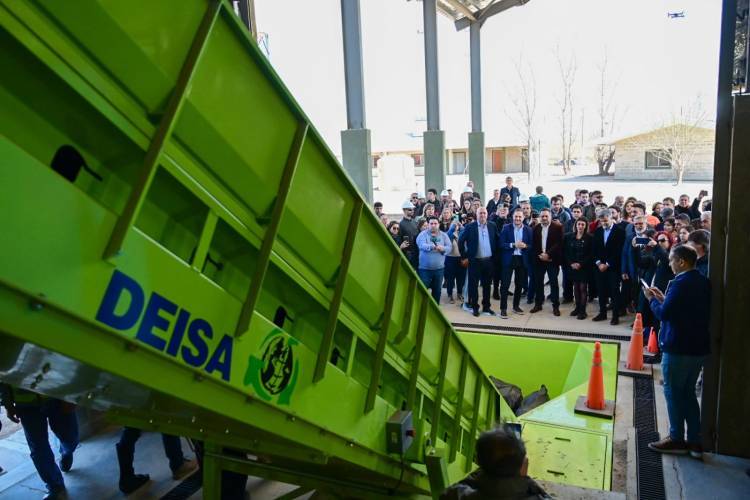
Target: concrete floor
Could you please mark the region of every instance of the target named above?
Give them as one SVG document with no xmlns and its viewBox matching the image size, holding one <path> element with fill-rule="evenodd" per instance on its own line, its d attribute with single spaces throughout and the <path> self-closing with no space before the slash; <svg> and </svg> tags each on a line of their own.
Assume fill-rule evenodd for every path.
<svg viewBox="0 0 750 500">
<path fill-rule="evenodd" d="M 118 468 L 115 452 L 115 444 L 119 437 L 120 429 L 111 427 L 84 441 L 76 451 L 72 470 L 64 476 L 70 498 L 77 500 L 105 500 L 126 498 L 118 489 Z M 45 488 L 28 456 L 29 451 L 22 431 L 11 433 L 0 441 L 0 464 L 8 471 L 0 477 L 0 500 L 25 500 L 40 499 L 45 493 Z M 160 498 L 181 482 L 173 480 L 163 449 L 160 435 L 155 433 L 144 433 L 136 446 L 135 467 L 136 473 L 149 473 L 151 481 L 127 498 L 137 500 L 150 500 Z M 248 481 L 248 492 L 253 499 L 264 500 L 277 498 L 297 488 L 292 485 L 250 477 Z M 187 458 L 195 458 L 187 442 L 183 439 L 183 452 Z M 195 500 L 202 498 L 200 490 L 189 498 Z M 308 493 L 298 498 L 310 498 Z M 55 438 L 51 438 L 55 450 Z"/>
</svg>

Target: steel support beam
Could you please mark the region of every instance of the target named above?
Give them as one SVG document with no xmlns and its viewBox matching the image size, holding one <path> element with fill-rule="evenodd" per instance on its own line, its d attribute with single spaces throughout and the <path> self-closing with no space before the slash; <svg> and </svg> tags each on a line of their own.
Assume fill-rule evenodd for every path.
<svg viewBox="0 0 750 500">
<path fill-rule="evenodd" d="M 425 59 L 426 96 L 427 122 L 427 130 L 423 135 L 423 144 L 425 172 L 425 191 L 430 188 L 435 188 L 439 192 L 445 187 L 445 134 L 440 128 L 439 89 L 437 45 L 437 15 L 436 0 L 423 0 L 423 12 Z"/>
<path fill-rule="evenodd" d="M 437 19 L 436 0 L 423 0 L 423 17 L 424 31 L 425 61 L 427 124 L 427 131 L 440 130 L 439 91 L 437 45 Z"/>
<path fill-rule="evenodd" d="M 372 186 L 370 133 L 366 126 L 364 98 L 364 85 L 362 55 L 360 10 L 360 0 L 341 0 L 342 30 L 343 40 L 346 102 L 347 106 L 347 130 L 341 132 L 342 142 L 342 164 L 369 203 L 372 199 Z"/>
<path fill-rule="evenodd" d="M 469 135 L 469 179 L 474 182 L 474 190 L 484 198 L 485 194 L 484 151 L 484 134 L 482 130 L 481 99 L 481 58 L 480 25 L 477 21 L 470 25 L 470 52 L 471 86 L 471 109 L 472 129 Z"/>
<path fill-rule="evenodd" d="M 717 451 L 718 436 L 720 432 L 718 420 L 718 407 L 721 361 L 721 347 L 724 324 L 726 272 L 726 249 L 729 188 L 730 184 L 732 128 L 732 88 L 737 7 L 735 0 L 723 0 L 717 97 L 717 107 L 712 202 L 712 225 L 711 248 L 709 256 L 709 276 L 712 288 L 711 329 L 711 353 L 704 368 L 704 379 L 701 409 L 702 439 L 704 448 L 708 451 Z"/>
<path fill-rule="evenodd" d="M 472 132 L 478 132 L 482 130 L 482 124 L 481 103 L 482 99 L 481 92 L 481 50 L 480 35 L 481 29 L 479 23 L 472 23 L 470 27 L 470 65 L 471 87 L 471 110 Z"/>
</svg>

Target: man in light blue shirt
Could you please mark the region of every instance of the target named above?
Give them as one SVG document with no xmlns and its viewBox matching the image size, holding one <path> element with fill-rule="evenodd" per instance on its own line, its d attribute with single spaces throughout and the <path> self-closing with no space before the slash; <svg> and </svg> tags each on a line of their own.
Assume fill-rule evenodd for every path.
<svg viewBox="0 0 750 500">
<path fill-rule="evenodd" d="M 431 290 L 432 296 L 439 305 L 440 302 L 445 262 L 445 257 L 451 250 L 452 246 L 450 240 L 446 234 L 439 229 L 439 219 L 434 216 L 428 217 L 428 228 L 420 233 L 417 237 L 416 241 L 419 252 L 419 259 L 418 274 L 425 286 Z"/>
</svg>

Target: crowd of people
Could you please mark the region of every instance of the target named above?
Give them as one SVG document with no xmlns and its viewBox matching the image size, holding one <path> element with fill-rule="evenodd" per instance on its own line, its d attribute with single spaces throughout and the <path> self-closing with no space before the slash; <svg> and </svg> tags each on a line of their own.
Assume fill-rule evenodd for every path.
<svg viewBox="0 0 750 500">
<path fill-rule="evenodd" d="M 665 398 L 670 422 L 669 435 L 648 445 L 653 450 L 664 453 L 689 454 L 700 459 L 700 414 L 696 395 L 700 374 L 709 350 L 710 283 L 707 278 L 712 204 L 703 190 L 693 199 L 682 193 L 677 202 L 669 196 L 649 205 L 635 197 L 614 196 L 608 203 L 600 190 L 577 189 L 569 205 L 561 194 L 548 197 L 540 185 L 532 196 L 526 198 L 507 176 L 504 187 L 493 190 L 493 198 L 484 203 L 469 181 L 456 201 L 449 189 L 439 194 L 431 188 L 423 200 L 416 192 L 402 205 L 403 219 L 390 222 L 377 202 L 374 209 L 439 305 L 444 287 L 450 304 L 457 303 L 475 316 L 482 314 L 509 318 L 508 297 L 512 297 L 512 314 L 525 314 L 520 302 L 525 298 L 531 313 L 539 313 L 548 300 L 554 316 L 560 316 L 560 304 L 575 303 L 570 315 L 584 321 L 589 303 L 597 301 L 598 311 L 591 319 L 617 325 L 621 317 L 634 312 L 641 313 L 646 342 L 652 332 L 659 335 Z M 470 479 L 454 488 L 453 494 L 489 487 L 494 481 Z M 499 301 L 499 315 L 493 310 L 491 300 Z"/>
<path fill-rule="evenodd" d="M 523 315 L 522 301 L 531 306 L 530 313 L 538 313 L 549 302 L 553 315 L 560 316 L 560 304 L 575 304 L 570 314 L 581 321 L 589 317 L 589 304 L 596 301 L 597 310 L 591 313 L 593 321 L 607 320 L 616 325 L 622 316 L 636 312 L 642 313 L 645 330 L 659 330 L 659 322 L 651 311 L 643 289 L 651 286 L 663 291 L 674 275 L 669 266 L 669 250 L 680 245 L 689 245 L 698 255 L 697 269 L 707 276 L 712 204 L 704 190 L 693 199 L 685 193 L 676 201 L 670 196 L 649 205 L 635 197 L 615 196 L 608 201 L 600 190 L 577 189 L 573 200 L 567 203 L 562 195 L 547 196 L 539 185 L 534 195 L 527 197 L 513 184 L 513 178 L 507 176 L 505 186 L 493 190 L 493 198 L 484 202 L 469 181 L 457 198 L 451 190 L 428 189 L 424 198 L 415 192 L 402 206 L 403 216 L 399 221 L 389 219 L 380 203 L 375 203 L 374 210 L 439 304 L 444 288 L 450 304 L 458 304 L 475 316 L 482 314 L 508 318 L 510 314 Z M 492 300 L 498 301 L 499 313 L 493 310 Z"/>
</svg>

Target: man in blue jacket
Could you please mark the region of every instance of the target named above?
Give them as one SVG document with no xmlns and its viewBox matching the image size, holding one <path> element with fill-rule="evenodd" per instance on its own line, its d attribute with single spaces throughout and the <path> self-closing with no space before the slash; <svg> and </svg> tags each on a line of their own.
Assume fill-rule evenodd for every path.
<svg viewBox="0 0 750 500">
<path fill-rule="evenodd" d="M 490 304 L 490 296 L 493 270 L 492 261 L 492 256 L 497 250 L 497 226 L 489 220 L 486 208 L 480 207 L 476 212 L 477 220 L 465 226 L 464 231 L 460 234 L 458 244 L 462 258 L 469 258 L 468 272 L 469 276 L 468 291 L 469 300 L 474 317 L 479 316 L 478 291 L 478 286 L 481 281 L 483 293 L 482 302 L 482 313 L 495 316 Z"/>
<path fill-rule="evenodd" d="M 520 315 L 524 313 L 520 308 L 521 290 L 526 282 L 527 272 L 530 266 L 530 252 L 532 244 L 532 232 L 531 228 L 523 224 L 524 215 L 522 209 L 516 209 L 513 214 L 512 224 L 505 225 L 500 233 L 499 245 L 502 255 L 501 318 L 507 318 L 507 300 L 511 277 L 515 274 L 515 288 L 513 298 L 513 311 Z"/>
<path fill-rule="evenodd" d="M 702 455 L 700 432 L 700 410 L 695 391 L 696 381 L 710 349 L 709 326 L 711 293 L 709 280 L 695 269 L 697 254 L 689 245 L 680 245 L 671 250 L 669 258 L 670 266 L 676 277 L 667 286 L 666 295 L 657 288 L 644 289 L 644 293 L 649 300 L 651 309 L 661 324 L 659 343 L 663 353 L 662 364 L 664 391 L 670 423 L 669 436 L 648 445 L 652 450 L 664 453 L 677 454 L 688 454 L 699 459 Z M 685 426 L 687 426 L 687 439 L 685 439 Z"/>
</svg>

